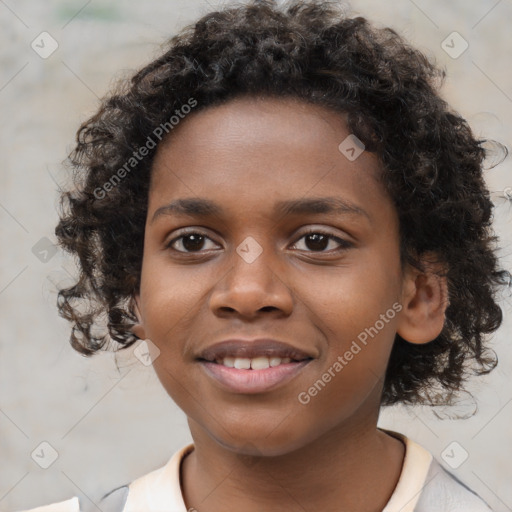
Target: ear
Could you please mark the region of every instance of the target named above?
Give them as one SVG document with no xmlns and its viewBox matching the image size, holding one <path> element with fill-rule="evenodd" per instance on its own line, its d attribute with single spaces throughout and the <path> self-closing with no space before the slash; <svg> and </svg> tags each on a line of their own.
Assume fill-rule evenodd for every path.
<svg viewBox="0 0 512 512">
<path fill-rule="evenodd" d="M 142 316 L 140 312 L 140 296 L 137 294 L 132 297 L 131 304 L 138 321 L 131 329 L 131 330 L 138 338 L 143 340 L 147 338 L 143 325 Z"/>
<path fill-rule="evenodd" d="M 434 340 L 442 331 L 445 321 L 445 311 L 449 304 L 448 289 L 446 274 L 446 266 L 432 261 L 430 257 L 433 253 L 427 253 L 422 259 L 425 269 L 425 273 L 409 265 L 404 280 L 402 290 L 402 308 L 397 324 L 397 333 L 405 340 L 414 344 L 423 344 Z M 435 273 L 441 271 L 441 276 Z"/>
</svg>

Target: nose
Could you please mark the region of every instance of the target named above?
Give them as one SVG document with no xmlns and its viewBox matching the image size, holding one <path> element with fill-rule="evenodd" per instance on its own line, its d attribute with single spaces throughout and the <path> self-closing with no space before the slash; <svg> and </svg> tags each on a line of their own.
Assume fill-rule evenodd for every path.
<svg viewBox="0 0 512 512">
<path fill-rule="evenodd" d="M 287 278 L 283 263 L 279 262 L 270 249 L 259 246 L 261 249 L 255 252 L 255 244 L 244 247 L 241 243 L 237 251 L 233 251 L 232 264 L 217 283 L 210 297 L 210 308 L 218 316 L 227 316 L 235 314 L 248 318 L 253 318 L 265 312 L 272 312 L 278 316 L 289 316 L 293 309 L 293 293 L 291 288 L 287 283 Z M 243 251 L 248 248 L 252 253 Z"/>
</svg>

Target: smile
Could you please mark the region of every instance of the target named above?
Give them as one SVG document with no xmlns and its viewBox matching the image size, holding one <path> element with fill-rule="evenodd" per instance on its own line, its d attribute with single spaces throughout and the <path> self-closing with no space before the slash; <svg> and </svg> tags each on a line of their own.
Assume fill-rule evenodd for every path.
<svg viewBox="0 0 512 512">
<path fill-rule="evenodd" d="M 240 358 L 225 357 L 217 362 L 203 360 L 199 361 L 207 376 L 213 380 L 215 384 L 226 391 L 244 394 L 256 394 L 271 391 L 287 383 L 302 371 L 305 366 L 313 360 L 307 359 L 299 361 L 294 361 L 289 358 L 270 357 Z"/>
<path fill-rule="evenodd" d="M 290 363 L 291 359 L 288 357 L 283 358 L 279 357 L 269 357 L 261 356 L 253 358 L 231 357 L 227 357 L 214 361 L 218 364 L 228 367 L 239 369 L 245 369 L 260 370 L 285 364 Z"/>
</svg>

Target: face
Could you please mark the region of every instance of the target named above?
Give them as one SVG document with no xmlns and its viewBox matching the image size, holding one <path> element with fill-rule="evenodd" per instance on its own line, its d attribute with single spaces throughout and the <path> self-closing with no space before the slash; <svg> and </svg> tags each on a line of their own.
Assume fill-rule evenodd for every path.
<svg viewBox="0 0 512 512">
<path fill-rule="evenodd" d="M 159 147 L 153 164 L 146 225 L 140 293 L 136 297 L 140 325 L 134 331 L 139 337 L 151 340 L 161 352 L 153 364 L 159 380 L 188 418 L 194 440 L 202 436 L 234 451 L 255 450 L 264 454 L 285 454 L 331 432 L 357 430 L 376 420 L 385 371 L 400 317 L 403 279 L 399 258 L 398 218 L 394 206 L 377 179 L 381 170 L 378 158 L 367 151 L 351 161 L 338 147 L 350 135 L 342 115 L 297 100 L 241 98 L 189 115 Z M 282 382 L 268 389 L 252 392 L 230 389 L 213 377 L 198 358 L 201 352 L 221 340 L 271 338 L 288 344 L 312 358 Z M 212 203 L 214 208 L 164 208 L 172 202 L 191 198 Z"/>
</svg>

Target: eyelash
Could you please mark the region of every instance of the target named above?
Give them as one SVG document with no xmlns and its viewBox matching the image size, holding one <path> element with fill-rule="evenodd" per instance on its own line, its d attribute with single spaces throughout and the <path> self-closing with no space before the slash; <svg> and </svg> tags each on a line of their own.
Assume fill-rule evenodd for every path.
<svg viewBox="0 0 512 512">
<path fill-rule="evenodd" d="M 343 251 L 353 247 L 353 244 L 347 241 L 320 229 L 310 228 L 298 238 L 294 245 L 303 238 L 311 234 L 320 234 L 326 236 L 329 240 L 333 240 L 340 244 L 339 248 L 329 251 L 305 251 L 309 253 L 322 254 L 329 254 L 334 252 Z M 178 251 L 171 246 L 177 241 L 189 235 L 199 235 L 211 240 L 210 237 L 200 231 L 190 230 L 182 233 L 180 236 L 174 238 L 167 243 L 165 247 L 182 254 L 199 254 L 205 251 Z"/>
</svg>

